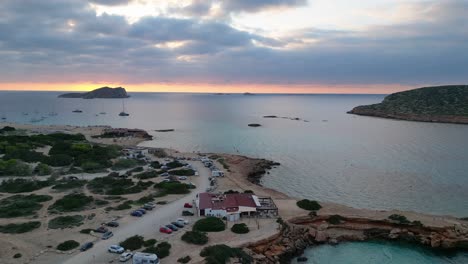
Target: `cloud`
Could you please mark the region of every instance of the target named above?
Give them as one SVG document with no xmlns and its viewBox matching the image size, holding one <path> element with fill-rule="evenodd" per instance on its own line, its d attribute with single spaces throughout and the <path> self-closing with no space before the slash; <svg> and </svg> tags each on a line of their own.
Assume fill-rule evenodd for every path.
<svg viewBox="0 0 468 264">
<path fill-rule="evenodd" d="M 224 9 L 231 11 L 235 11 L 256 12 L 264 9 L 273 8 L 278 8 L 303 6 L 307 4 L 307 0 L 221 0 Z"/>
<path fill-rule="evenodd" d="M 134 0 L 88 0 L 92 3 L 103 5 L 113 6 L 118 5 L 125 5 Z"/>
</svg>

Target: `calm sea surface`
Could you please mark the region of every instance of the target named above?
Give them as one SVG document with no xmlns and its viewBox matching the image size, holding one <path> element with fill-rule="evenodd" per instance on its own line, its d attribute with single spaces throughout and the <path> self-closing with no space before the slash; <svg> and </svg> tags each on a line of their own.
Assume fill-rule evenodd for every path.
<svg viewBox="0 0 468 264">
<path fill-rule="evenodd" d="M 119 117 L 118 113 L 122 110 L 122 99 L 96 99 L 90 100 L 57 98 L 58 93 L 48 92 L 0 92 L 0 116 L 5 116 L 8 121 L 31 123 L 32 119 L 46 118 L 37 124 L 104 125 L 118 127 L 142 128 L 149 130 L 174 128 L 176 132 L 166 133 L 151 132 L 155 137 L 155 141 L 144 143 L 149 146 L 168 147 L 186 151 L 237 153 L 279 161 L 283 165 L 263 178 L 263 184 L 293 196 L 335 202 L 356 207 L 376 209 L 401 209 L 443 215 L 468 216 L 468 126 L 410 122 L 358 116 L 346 114 L 353 106 L 380 102 L 384 96 L 380 95 L 257 95 L 251 96 L 235 95 L 137 93 L 132 93 L 132 97 L 125 100 L 126 111 L 130 113 L 130 117 Z M 396 245 L 362 244 L 352 243 L 336 247 L 344 252 L 358 248 L 364 252 L 373 252 L 372 247 L 400 247 Z M 431 260 L 422 259 L 418 262 L 399 261 L 394 263 L 462 263 L 433 257 L 419 252 L 401 255 L 422 254 Z M 336 261 L 317 260 L 309 263 L 393 263 L 372 261 L 368 262 L 355 260 L 341 261 L 336 253 Z M 263 119 L 264 115 L 298 117 L 309 122 L 280 119 Z M 330 247 L 322 247 L 311 251 L 326 255 Z M 259 128 L 247 127 L 248 123 L 259 123 L 263 126 Z M 71 113 L 76 109 L 81 109 L 84 113 Z M 57 112 L 58 116 L 49 116 L 49 112 Z"/>
</svg>

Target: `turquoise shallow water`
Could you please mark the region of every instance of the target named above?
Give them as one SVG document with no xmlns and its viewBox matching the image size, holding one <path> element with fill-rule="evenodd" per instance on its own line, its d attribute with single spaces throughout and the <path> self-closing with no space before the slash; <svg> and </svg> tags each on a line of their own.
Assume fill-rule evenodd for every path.
<svg viewBox="0 0 468 264">
<path fill-rule="evenodd" d="M 346 243 L 335 246 L 327 245 L 320 246 L 313 248 L 307 250 L 304 255 L 308 258 L 308 262 L 298 262 L 296 258 L 291 262 L 294 264 L 302 263 L 315 264 L 464 264 L 468 263 L 468 253 L 435 253 L 424 248 L 387 242 L 365 242 L 359 243 Z"/>
<path fill-rule="evenodd" d="M 264 177 L 263 184 L 293 196 L 335 202 L 361 208 L 410 210 L 434 214 L 448 214 L 458 216 L 468 216 L 468 126 L 458 125 L 409 122 L 357 116 L 346 114 L 353 106 L 381 102 L 383 95 L 262 95 L 248 96 L 238 95 L 220 96 L 205 94 L 177 94 L 133 93 L 130 99 L 124 100 L 130 117 L 119 117 L 122 100 L 97 99 L 89 100 L 57 98 L 58 93 L 47 92 L 0 92 L 0 116 L 5 116 L 8 121 L 30 123 L 33 118 L 46 118 L 40 124 L 103 125 L 146 129 L 155 136 L 155 140 L 144 143 L 149 146 L 174 148 L 185 151 L 237 153 L 279 161 L 282 165 Z M 466 255 L 458 255 L 453 258 L 442 258 L 420 249 L 406 248 L 394 244 L 350 243 L 334 248 L 327 246 L 310 249 L 307 254 L 312 253 L 317 263 L 467 263 Z M 302 118 L 310 122 L 281 119 L 263 119 L 263 115 L 273 115 Z M 154 129 L 176 128 L 174 133 L 155 133 Z M 263 126 L 259 128 L 247 127 L 248 123 L 259 123 Z M 385 250 L 391 252 L 393 262 L 389 262 Z M 83 109 L 81 114 L 71 113 L 75 109 Z M 58 116 L 48 116 L 51 111 L 57 112 Z M 95 115 L 105 111 L 106 115 Z"/>
</svg>

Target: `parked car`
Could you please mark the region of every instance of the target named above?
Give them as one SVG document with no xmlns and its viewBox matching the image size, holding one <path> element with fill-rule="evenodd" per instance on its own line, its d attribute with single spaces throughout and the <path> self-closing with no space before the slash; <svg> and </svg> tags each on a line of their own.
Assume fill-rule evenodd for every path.
<svg viewBox="0 0 468 264">
<path fill-rule="evenodd" d="M 99 227 L 94 231 L 97 233 L 104 233 L 108 232 L 108 228 L 105 227 L 105 226 L 101 226 Z"/>
<path fill-rule="evenodd" d="M 173 231 L 178 231 L 178 229 L 175 225 L 169 224 L 168 224 L 165 226 Z"/>
<path fill-rule="evenodd" d="M 172 229 L 168 228 L 163 226 L 164 227 L 160 227 L 159 231 L 162 233 L 170 234 L 172 233 Z"/>
<path fill-rule="evenodd" d="M 193 208 L 193 205 L 189 203 L 185 203 L 184 206 L 184 208 Z"/>
<path fill-rule="evenodd" d="M 113 253 L 119 253 L 119 254 L 124 252 L 125 250 L 124 248 L 118 245 L 111 245 L 110 247 L 109 245 L 108 252 Z"/>
<path fill-rule="evenodd" d="M 88 242 L 84 244 L 83 244 L 80 249 L 80 251 L 85 251 L 93 247 L 93 243 L 92 242 Z"/>
<path fill-rule="evenodd" d="M 121 262 L 125 262 L 132 258 L 133 254 L 134 253 L 129 252 L 125 252 L 121 254 L 119 258 L 120 263 Z"/>
<path fill-rule="evenodd" d="M 164 179 L 160 182 L 171 182 L 171 179 L 165 178 L 167 179 Z"/>
<path fill-rule="evenodd" d="M 182 228 L 185 226 L 183 225 L 185 224 L 181 223 L 175 221 L 170 223 L 172 224 L 170 225 L 173 225 L 177 227 L 178 228 Z"/>
<path fill-rule="evenodd" d="M 119 223 L 115 221 L 111 221 L 105 224 L 109 227 L 118 227 L 119 225 Z"/>
<path fill-rule="evenodd" d="M 146 210 L 142 208 L 138 209 L 136 211 L 143 213 L 141 214 L 146 214 Z"/>
<path fill-rule="evenodd" d="M 113 236 L 113 232 L 109 231 L 105 233 L 104 233 L 102 237 L 103 240 L 106 240 Z"/>
<path fill-rule="evenodd" d="M 183 218 L 178 218 L 176 221 L 185 225 L 188 225 L 189 223 L 189 221 Z"/>
<path fill-rule="evenodd" d="M 193 212 L 186 210 L 185 209 L 182 213 L 182 216 L 192 216 L 195 214 Z"/>
<path fill-rule="evenodd" d="M 144 216 L 142 215 L 144 214 L 139 211 L 132 211 L 131 214 L 131 216 L 140 217 Z"/>
<path fill-rule="evenodd" d="M 178 180 L 187 180 L 187 177 L 185 176 L 180 176 L 179 175 Z"/>
<path fill-rule="evenodd" d="M 146 210 L 153 210 L 154 206 L 146 205 L 145 204 L 142 208 Z"/>
</svg>

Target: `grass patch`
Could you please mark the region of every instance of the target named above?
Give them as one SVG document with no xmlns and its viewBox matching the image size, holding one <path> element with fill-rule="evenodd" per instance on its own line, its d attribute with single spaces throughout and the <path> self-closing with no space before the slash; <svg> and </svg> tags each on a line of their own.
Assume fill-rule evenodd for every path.
<svg viewBox="0 0 468 264">
<path fill-rule="evenodd" d="M 61 216 L 51 219 L 48 224 L 48 228 L 53 229 L 58 229 L 71 228 L 79 226 L 83 224 L 84 217 L 80 215 L 74 215 L 70 216 Z"/>
<path fill-rule="evenodd" d="M 252 258 L 241 249 L 237 248 L 232 248 L 223 244 L 215 245 L 206 247 L 200 252 L 200 256 L 205 257 L 205 264 L 223 264 L 228 263 L 229 259 L 236 257 L 240 261 L 236 263 L 249 264 L 253 262 Z"/>
<path fill-rule="evenodd" d="M 193 231 L 208 232 L 218 232 L 223 231 L 225 230 L 225 226 L 224 222 L 220 218 L 214 217 L 207 217 L 199 220 L 195 223 L 193 227 Z"/>
<path fill-rule="evenodd" d="M 206 234 L 206 233 L 198 231 L 188 231 L 180 238 L 184 241 L 188 243 L 199 245 L 203 245 L 207 243 L 208 241 L 208 237 Z"/>
<path fill-rule="evenodd" d="M 80 245 L 77 241 L 71 240 L 67 240 L 67 241 L 60 243 L 57 247 L 58 250 L 63 251 L 68 251 L 78 247 Z"/>
<path fill-rule="evenodd" d="M 240 224 L 235 224 L 231 227 L 231 231 L 237 234 L 245 234 L 249 232 L 250 231 L 248 227 L 245 223 L 238 223 Z"/>
<path fill-rule="evenodd" d="M 16 193 L 31 192 L 38 190 L 51 185 L 52 183 L 51 181 L 47 180 L 41 181 L 37 181 L 26 179 L 8 179 L 10 180 L 3 181 L 0 185 L 0 192 L 12 193 Z"/>
<path fill-rule="evenodd" d="M 304 209 L 304 210 L 315 211 L 319 210 L 323 207 L 316 201 L 306 199 L 302 199 L 304 200 L 301 200 L 296 203 L 298 207 Z"/>
<path fill-rule="evenodd" d="M 41 226 L 41 222 L 37 221 L 31 221 L 33 222 L 28 222 L 19 224 L 15 224 L 13 223 L 5 225 L 0 225 L 0 233 L 12 234 L 16 234 L 25 233 L 33 230 L 40 227 Z"/>
<path fill-rule="evenodd" d="M 91 196 L 87 196 L 83 194 L 79 193 L 80 194 L 70 194 L 66 195 L 60 199 L 58 200 L 48 208 L 49 211 L 54 212 L 69 212 L 78 211 L 82 210 L 91 204 L 94 200 L 95 199 Z"/>
<path fill-rule="evenodd" d="M 0 218 L 6 218 L 21 217 L 35 215 L 36 212 L 42 208 L 42 203 L 48 201 L 52 199 L 52 197 L 47 195 L 38 195 L 33 194 L 29 195 L 14 195 L 10 197 L 0 200 Z"/>
<path fill-rule="evenodd" d="M 130 237 L 123 241 L 119 243 L 119 245 L 127 250 L 131 250 L 132 251 L 137 250 L 143 247 L 144 243 L 144 238 L 141 236 L 136 235 L 131 237 Z"/>
</svg>

